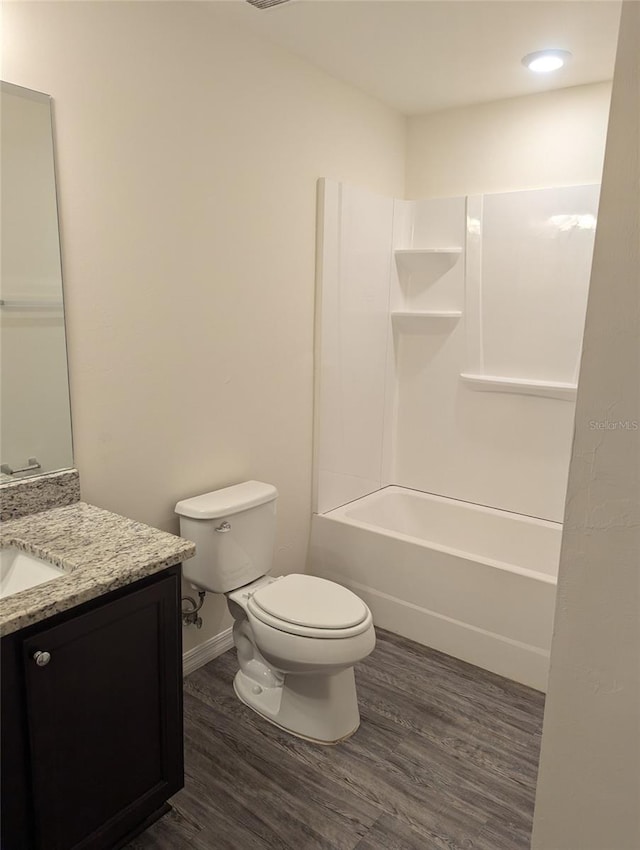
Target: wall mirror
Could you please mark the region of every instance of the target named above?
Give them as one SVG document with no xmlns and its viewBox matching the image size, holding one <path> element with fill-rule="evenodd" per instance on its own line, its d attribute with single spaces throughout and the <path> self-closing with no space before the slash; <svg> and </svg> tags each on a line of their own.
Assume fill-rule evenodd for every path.
<svg viewBox="0 0 640 850">
<path fill-rule="evenodd" d="M 2 220 L 0 310 L 0 483 L 71 467 L 73 463 L 71 423 L 54 159 L 51 98 L 45 94 L 3 82 L 1 86 L 1 216 Z"/>
</svg>

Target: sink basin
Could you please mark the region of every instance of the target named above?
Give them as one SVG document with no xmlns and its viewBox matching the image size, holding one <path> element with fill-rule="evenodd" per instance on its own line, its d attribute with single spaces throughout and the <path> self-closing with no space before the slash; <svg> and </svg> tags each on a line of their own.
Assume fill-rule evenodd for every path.
<svg viewBox="0 0 640 850">
<path fill-rule="evenodd" d="M 51 580 L 66 574 L 64 570 L 44 560 L 10 546 L 0 550 L 0 599 Z"/>
</svg>

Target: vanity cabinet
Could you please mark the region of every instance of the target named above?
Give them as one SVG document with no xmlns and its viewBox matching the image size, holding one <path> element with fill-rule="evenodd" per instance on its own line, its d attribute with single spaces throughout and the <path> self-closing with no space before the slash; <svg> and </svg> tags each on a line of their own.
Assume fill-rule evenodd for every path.
<svg viewBox="0 0 640 850">
<path fill-rule="evenodd" d="M 182 678 L 180 604 L 180 567 L 172 567 L 2 639 L 2 850 L 112 850 L 123 845 L 168 808 L 166 800 L 183 786 Z"/>
</svg>

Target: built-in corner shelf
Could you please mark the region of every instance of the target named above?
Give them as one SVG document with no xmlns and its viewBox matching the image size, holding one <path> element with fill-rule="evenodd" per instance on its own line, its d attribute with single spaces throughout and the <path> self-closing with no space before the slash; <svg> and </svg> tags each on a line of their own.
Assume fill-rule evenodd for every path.
<svg viewBox="0 0 640 850">
<path fill-rule="evenodd" d="M 575 400 L 577 392 L 577 384 L 559 382 L 543 381 L 528 379 L 468 373 L 461 373 L 460 377 L 472 390 L 508 393 L 514 393 L 539 396 L 568 401 Z"/>
<path fill-rule="evenodd" d="M 391 311 L 391 317 L 395 320 L 403 320 L 442 319 L 457 319 L 462 316 L 462 312 L 458 310 L 429 310 L 425 311 L 413 310 L 405 311 Z"/>
<path fill-rule="evenodd" d="M 426 276 L 429 280 L 436 279 L 453 267 L 462 253 L 462 247 L 449 247 L 433 249 L 399 249 L 394 252 L 398 273 L 401 279 L 407 275 L 413 278 L 417 276 Z"/>
</svg>

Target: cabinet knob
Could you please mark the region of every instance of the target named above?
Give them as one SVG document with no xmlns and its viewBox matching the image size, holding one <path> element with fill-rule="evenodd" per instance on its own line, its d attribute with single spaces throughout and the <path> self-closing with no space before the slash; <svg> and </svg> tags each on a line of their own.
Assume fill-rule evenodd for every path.
<svg viewBox="0 0 640 850">
<path fill-rule="evenodd" d="M 51 656 L 49 652 L 45 651 L 37 651 L 32 655 L 33 659 L 37 665 L 42 667 L 47 665 L 51 661 Z"/>
</svg>

